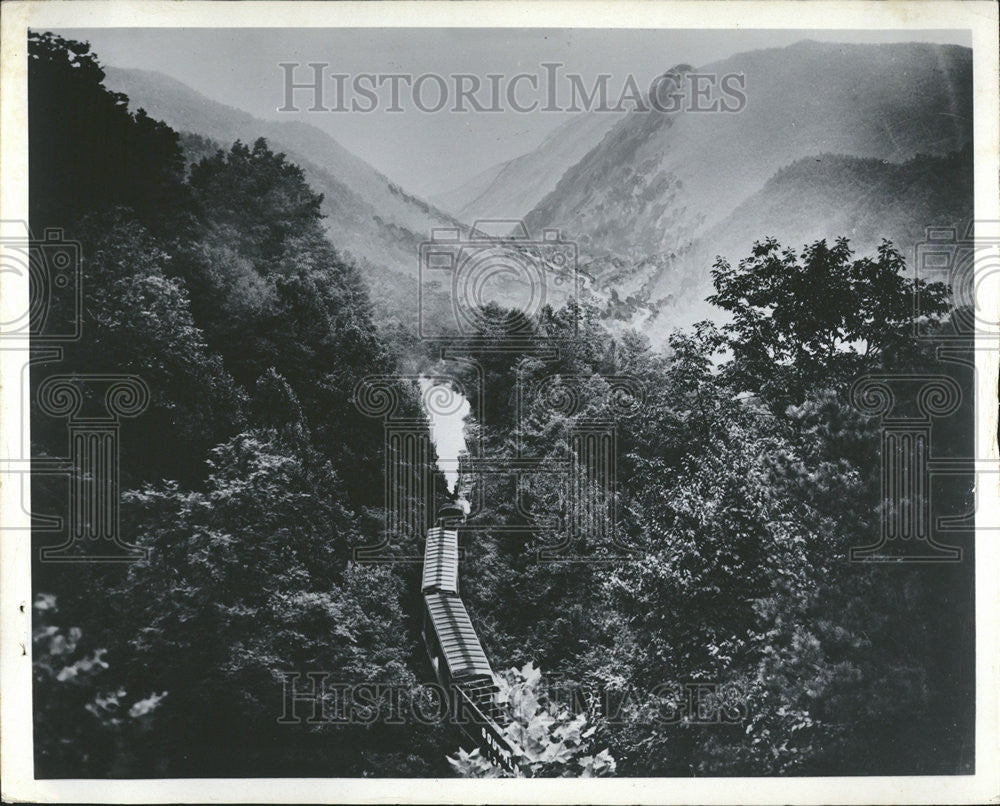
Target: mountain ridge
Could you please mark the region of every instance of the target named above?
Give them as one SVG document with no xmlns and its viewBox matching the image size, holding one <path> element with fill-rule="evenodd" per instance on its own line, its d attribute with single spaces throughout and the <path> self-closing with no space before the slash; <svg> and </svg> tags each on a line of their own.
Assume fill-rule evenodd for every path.
<svg viewBox="0 0 1000 806">
<path fill-rule="evenodd" d="M 740 113 L 629 113 L 579 162 L 565 173 L 557 185 L 525 218 L 531 230 L 573 222 L 579 228 L 581 249 L 637 257 L 675 249 L 690 241 L 756 192 L 776 170 L 801 158 L 820 153 L 839 153 L 901 161 L 921 152 L 941 154 L 956 150 L 971 139 L 971 50 L 962 47 L 907 43 L 895 45 L 846 45 L 805 41 L 782 48 L 749 51 L 700 68 L 699 72 L 743 72 L 746 77 L 747 107 Z M 821 76 L 825 84 L 816 91 L 801 89 L 802 74 Z M 947 123 L 936 113 L 947 112 Z"/>
<path fill-rule="evenodd" d="M 270 121 L 208 98 L 184 83 L 156 71 L 128 69 L 105 66 L 105 85 L 126 95 L 133 110 L 140 108 L 180 132 L 189 132 L 229 146 L 236 140 L 251 142 L 261 137 L 302 167 L 311 186 L 323 193 L 328 233 L 338 249 L 414 276 L 417 270 L 417 245 L 428 237 L 434 227 L 462 227 L 459 221 L 405 190 L 320 129 L 302 121 Z"/>
<path fill-rule="evenodd" d="M 924 226 L 956 223 L 971 215 L 971 50 L 960 46 L 907 43 L 860 45 L 802 40 L 786 47 L 747 51 L 699 68 L 697 72 L 745 74 L 747 105 L 740 113 L 588 113 L 564 121 L 531 152 L 491 167 L 454 190 L 426 201 L 411 195 L 320 130 L 300 121 L 267 121 L 207 99 L 175 80 L 150 71 L 112 71 L 111 88 L 123 88 L 132 103 L 176 128 L 227 142 L 263 136 L 302 167 L 312 187 L 323 193 L 328 232 L 334 244 L 364 265 L 375 300 L 391 315 L 411 306 L 419 246 L 435 226 L 466 228 L 459 221 L 524 218 L 529 235 L 555 228 L 579 246 L 581 267 L 589 277 L 591 298 L 608 307 L 608 317 L 660 330 L 666 325 L 685 325 L 701 314 L 715 254 L 737 262 L 757 239 L 773 236 L 796 249 L 808 240 L 848 236 L 863 253 L 888 236 L 906 253 Z M 447 196 L 458 217 L 436 207 Z M 551 184 L 530 210 L 521 211 Z M 673 68 L 680 75 L 692 70 L 686 65 Z"/>
</svg>

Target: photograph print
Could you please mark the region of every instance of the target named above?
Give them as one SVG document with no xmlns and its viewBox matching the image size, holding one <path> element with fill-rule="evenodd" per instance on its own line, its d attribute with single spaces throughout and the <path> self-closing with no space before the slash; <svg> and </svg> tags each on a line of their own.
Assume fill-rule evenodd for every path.
<svg viewBox="0 0 1000 806">
<path fill-rule="evenodd" d="M 3 282 L 21 282 L 27 306 L 19 320 L 4 316 L 4 384 L 24 408 L 5 411 L 3 542 L 23 549 L 26 594 L 3 605 L 25 637 L 4 686 L 22 669 L 26 767 L 3 797 L 50 799 L 79 778 L 114 786 L 190 778 L 194 798 L 216 779 L 347 779 L 302 799 L 364 801 L 368 779 L 395 779 L 395 799 L 488 801 L 510 779 L 646 779 L 633 801 L 669 800 L 687 780 L 716 779 L 731 802 L 756 800 L 737 780 L 813 779 L 810 802 L 837 802 L 825 779 L 897 776 L 906 790 L 873 790 L 867 802 L 915 802 L 922 777 L 947 791 L 995 772 L 998 732 L 982 699 L 995 614 L 982 606 L 995 559 L 982 534 L 997 482 L 996 389 L 982 375 L 996 355 L 996 302 L 982 297 L 1000 231 L 977 200 L 996 178 L 996 121 L 983 119 L 980 58 L 997 42 L 993 4 L 952 2 L 934 24 L 899 26 L 861 10 L 826 26 L 808 3 L 772 27 L 754 27 L 734 4 L 704 6 L 703 28 L 661 6 L 660 24 L 583 21 L 449 24 L 442 8 L 421 21 L 419 3 L 330 6 L 314 20 L 290 2 L 283 22 L 247 24 L 229 4 L 180 4 L 215 14 L 201 27 L 131 8 L 126 26 L 99 10 L 29 22 L 5 47 L 3 70 L 26 82 L 26 215 L 3 214 Z M 611 789 L 550 789 L 553 803 L 607 798 Z M 215 793 L 220 800 L 289 798 L 283 787 Z M 106 789 L 114 798 L 169 799 L 141 789 Z M 471 779 L 498 789 L 436 789 Z"/>
</svg>

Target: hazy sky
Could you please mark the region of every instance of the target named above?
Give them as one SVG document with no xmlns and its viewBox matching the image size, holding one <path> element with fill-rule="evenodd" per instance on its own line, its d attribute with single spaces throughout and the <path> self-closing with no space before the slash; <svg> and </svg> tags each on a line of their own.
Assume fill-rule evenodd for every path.
<svg viewBox="0 0 1000 806">
<path fill-rule="evenodd" d="M 369 113 L 327 112 L 279 113 L 285 83 L 279 62 L 327 62 L 332 73 L 477 74 L 487 86 L 486 74 L 542 73 L 542 62 L 562 62 L 566 73 L 578 73 L 590 85 L 600 73 L 612 74 L 611 87 L 620 87 L 631 72 L 644 88 L 652 78 L 680 62 L 699 67 L 741 51 L 784 46 L 805 38 L 839 42 L 926 41 L 970 45 L 967 31 L 842 31 L 513 29 L 191 29 L 60 29 L 60 35 L 89 41 L 104 64 L 161 71 L 208 97 L 264 118 L 305 120 L 319 127 L 409 191 L 425 197 L 457 185 L 491 165 L 529 151 L 569 115 L 562 113 L 419 112 L 392 113 L 381 110 Z M 302 81 L 311 74 L 303 71 L 297 75 Z"/>
</svg>

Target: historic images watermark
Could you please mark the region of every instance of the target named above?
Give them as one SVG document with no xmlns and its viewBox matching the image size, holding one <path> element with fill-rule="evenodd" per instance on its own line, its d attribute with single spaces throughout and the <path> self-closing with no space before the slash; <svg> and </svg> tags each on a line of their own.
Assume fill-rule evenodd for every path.
<svg viewBox="0 0 1000 806">
<path fill-rule="evenodd" d="M 412 722 L 427 724 L 476 725 L 481 720 L 457 685 L 447 686 L 432 682 L 410 687 L 395 684 L 339 682 L 328 672 L 288 672 L 282 677 L 282 711 L 276 722 L 285 725 L 407 724 Z M 647 690 L 605 688 L 600 691 L 586 690 L 552 675 L 547 676 L 536 691 L 525 692 L 525 696 L 541 697 L 574 713 L 598 713 L 607 724 L 712 725 L 742 725 L 749 714 L 746 691 L 742 683 L 731 681 L 665 681 Z M 509 702 L 523 695 L 517 686 L 504 695 Z"/>
<path fill-rule="evenodd" d="M 283 91 L 283 104 L 276 109 L 280 112 L 370 113 L 378 111 L 393 113 L 417 112 L 426 113 L 562 113 L 583 112 L 618 113 L 631 111 L 669 114 L 681 112 L 738 113 L 747 105 L 746 75 L 739 72 L 724 73 L 700 72 L 683 65 L 644 81 L 630 73 L 618 78 L 607 72 L 589 78 L 574 72 L 567 72 L 562 62 L 542 62 L 535 71 L 512 74 L 496 73 L 342 73 L 329 62 L 282 62 L 278 64 Z"/>
</svg>

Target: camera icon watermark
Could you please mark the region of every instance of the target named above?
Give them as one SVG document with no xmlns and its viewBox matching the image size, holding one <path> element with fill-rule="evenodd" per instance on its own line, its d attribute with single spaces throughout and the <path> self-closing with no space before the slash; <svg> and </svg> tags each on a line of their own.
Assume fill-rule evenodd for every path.
<svg viewBox="0 0 1000 806">
<path fill-rule="evenodd" d="M 952 227 L 927 227 L 924 239 L 916 245 L 914 264 L 917 283 L 915 304 L 917 335 L 937 339 L 969 339 L 977 335 L 1000 336 L 1000 314 L 993 298 L 983 292 L 987 285 L 995 285 L 1000 279 L 1000 221 L 972 221 L 965 231 Z M 934 283 L 943 283 L 950 297 L 952 309 L 947 330 L 930 329 L 931 322 L 926 313 L 933 308 L 940 289 Z"/>
<path fill-rule="evenodd" d="M 419 253 L 419 337 L 426 340 L 449 340 L 467 338 L 487 328 L 503 340 L 533 342 L 539 338 L 536 327 L 538 317 L 546 306 L 556 307 L 579 299 L 580 287 L 577 244 L 562 239 L 558 230 L 545 229 L 540 239 L 531 239 L 523 222 L 515 220 L 477 221 L 465 236 L 459 228 L 434 228 L 431 240 L 421 243 Z"/>
<path fill-rule="evenodd" d="M 61 229 L 46 229 L 42 238 L 34 238 L 24 220 L 5 220 L 0 223 L 0 273 L 8 275 L 6 279 L 27 278 L 28 290 L 26 305 L 16 310 L 0 323 L 0 333 L 5 340 L 30 340 L 34 344 L 78 341 L 81 334 L 82 301 L 81 248 L 78 242 L 65 239 Z"/>
<path fill-rule="evenodd" d="M 140 415 L 148 405 L 151 393 L 145 381 L 135 375 L 69 372 L 51 375 L 45 365 L 64 360 L 64 345 L 79 342 L 83 334 L 83 276 L 81 243 L 66 238 L 62 229 L 48 227 L 41 238 L 34 237 L 25 220 L 0 221 L 0 276 L 8 305 L 0 326 L 0 341 L 6 351 L 21 354 L 22 435 L 0 460 L 0 475 L 4 484 L 8 477 L 20 487 L 21 519 L 0 527 L 4 531 L 28 531 L 41 537 L 62 535 L 62 544 L 40 546 L 41 562 L 123 562 L 145 557 L 145 550 L 125 542 L 120 532 L 120 420 Z M 40 416 L 67 420 L 67 447 L 64 455 L 33 455 L 27 433 L 38 426 Z M 29 505 L 30 480 L 55 476 L 67 480 L 66 507 L 62 514 L 34 512 Z"/>
</svg>

